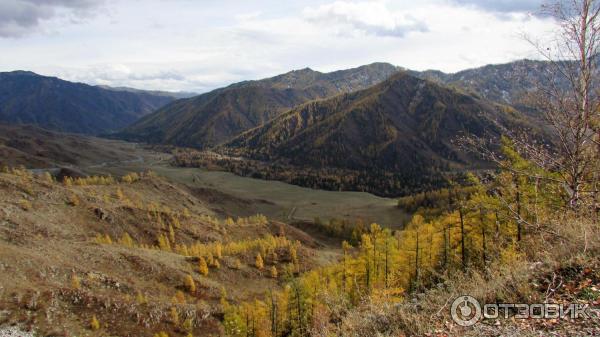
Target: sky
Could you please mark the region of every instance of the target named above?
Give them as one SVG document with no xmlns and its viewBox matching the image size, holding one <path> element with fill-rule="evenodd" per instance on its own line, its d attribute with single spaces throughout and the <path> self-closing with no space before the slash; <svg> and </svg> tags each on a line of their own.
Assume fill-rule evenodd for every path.
<svg viewBox="0 0 600 337">
<path fill-rule="evenodd" d="M 448 72 L 525 58 L 537 58 L 534 48 L 522 38 L 524 34 L 535 37 L 551 34 L 556 28 L 552 19 L 539 14 L 542 0 L 311 0 L 303 1 L 281 0 L 0 0 L 0 71 L 27 70 L 76 82 L 157 90 L 203 92 L 238 81 L 263 78 L 307 67 L 324 72 L 354 67 L 375 62 L 385 62 L 415 70 L 437 69 Z"/>
</svg>

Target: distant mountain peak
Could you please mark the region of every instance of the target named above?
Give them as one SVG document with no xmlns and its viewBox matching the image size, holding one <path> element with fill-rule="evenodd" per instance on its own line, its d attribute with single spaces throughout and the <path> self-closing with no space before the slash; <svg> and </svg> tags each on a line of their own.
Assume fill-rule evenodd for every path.
<svg viewBox="0 0 600 337">
<path fill-rule="evenodd" d="M 30 76 L 45 77 L 31 71 L 21 70 L 14 70 L 16 71 L 4 72 L 0 73 L 0 75 L 4 74 L 6 75 L 25 76 Z"/>
<path fill-rule="evenodd" d="M 313 73 L 317 72 L 317 73 L 319 72 L 312 69 L 309 67 L 305 67 L 305 68 L 293 70 L 289 73 Z"/>
<path fill-rule="evenodd" d="M 374 62 L 369 64 L 361 66 L 362 67 L 388 67 L 399 68 L 399 67 L 392 64 L 388 62 Z"/>
</svg>

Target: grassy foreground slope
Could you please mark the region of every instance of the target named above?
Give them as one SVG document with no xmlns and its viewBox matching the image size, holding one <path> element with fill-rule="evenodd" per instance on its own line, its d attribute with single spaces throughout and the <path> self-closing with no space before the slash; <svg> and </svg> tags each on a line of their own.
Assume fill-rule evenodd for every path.
<svg viewBox="0 0 600 337">
<path fill-rule="evenodd" d="M 192 333 L 197 336 L 221 335 L 222 303 L 250 299 L 272 288 L 279 288 L 286 271 L 292 274 L 313 268 L 318 263 L 329 263 L 315 254 L 316 242 L 304 233 L 282 223 L 273 222 L 261 216 L 235 219 L 214 217 L 212 211 L 186 188 L 149 174 L 131 174 L 118 181 L 109 177 L 93 177 L 56 183 L 49 174 L 37 177 L 24 170 L 5 170 L 0 176 L 0 306 L 3 310 L 0 316 L 0 324 L 16 324 L 44 335 L 95 335 L 150 336 L 162 330 L 174 335 Z M 262 254 L 262 265 L 258 266 L 256 258 Z"/>
</svg>

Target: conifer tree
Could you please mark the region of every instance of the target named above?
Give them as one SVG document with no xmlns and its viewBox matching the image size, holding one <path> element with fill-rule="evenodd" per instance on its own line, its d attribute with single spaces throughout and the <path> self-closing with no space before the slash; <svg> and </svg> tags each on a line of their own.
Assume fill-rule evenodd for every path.
<svg viewBox="0 0 600 337">
<path fill-rule="evenodd" d="M 52 183 L 54 182 L 54 178 L 50 173 L 46 171 L 47 172 L 44 172 L 43 176 L 43 180 L 48 183 Z"/>
<path fill-rule="evenodd" d="M 171 306 L 170 313 L 171 323 L 176 326 L 180 325 L 179 324 L 179 314 L 177 309 L 174 305 L 172 308 Z"/>
<path fill-rule="evenodd" d="M 77 195 L 73 193 L 70 193 L 68 197 L 68 204 L 71 206 L 78 206 L 80 203 L 80 201 Z"/>
<path fill-rule="evenodd" d="M 188 318 L 183 322 L 182 327 L 183 329 L 187 331 L 191 331 L 193 328 L 193 320 L 190 318 Z"/>
<path fill-rule="evenodd" d="M 466 272 L 467 266 L 467 258 L 465 244 L 466 238 L 464 213 L 464 209 L 461 207 L 459 207 L 460 226 L 461 234 L 461 256 L 462 266 L 463 272 Z"/>
<path fill-rule="evenodd" d="M 172 225 L 170 223 L 169 225 L 169 236 L 170 242 L 174 244 L 175 242 L 175 232 Z"/>
<path fill-rule="evenodd" d="M 260 270 L 262 270 L 264 268 L 264 264 L 263 259 L 260 253 L 256 255 L 255 262 L 255 267 Z"/>
<path fill-rule="evenodd" d="M 200 257 L 199 260 L 199 273 L 205 276 L 207 276 L 209 272 L 208 266 L 205 259 L 202 257 Z"/>
<path fill-rule="evenodd" d="M 289 248 L 290 260 L 291 258 L 292 263 L 296 265 L 298 264 L 298 260 L 296 247 L 293 246 L 295 245 L 290 245 Z"/>
<path fill-rule="evenodd" d="M 342 244 L 343 251 L 343 255 L 342 270 L 343 270 L 342 275 L 342 287 L 343 291 L 346 291 L 347 287 L 348 267 L 348 253 L 351 246 L 347 241 L 343 241 Z"/>
<path fill-rule="evenodd" d="M 73 289 L 78 290 L 81 288 L 81 284 L 80 279 L 77 275 L 73 274 L 71 278 L 71 285 Z"/>
<path fill-rule="evenodd" d="M 236 258 L 234 261 L 233 268 L 238 270 L 242 268 L 242 264 L 240 260 Z"/>
<path fill-rule="evenodd" d="M 271 334 L 273 336 L 278 336 L 278 323 L 279 319 L 278 310 L 278 304 L 276 298 L 271 288 L 269 291 L 270 303 L 269 309 L 270 309 Z"/>
<path fill-rule="evenodd" d="M 184 282 L 186 289 L 192 294 L 194 294 L 196 291 L 196 285 L 194 280 L 192 276 L 188 274 L 189 275 L 186 275 Z"/>
<path fill-rule="evenodd" d="M 222 259 L 222 245 L 219 241 L 215 246 L 215 255 L 218 259 Z"/>
<path fill-rule="evenodd" d="M 140 291 L 138 291 L 136 297 L 136 302 L 139 304 L 146 304 L 147 302 L 147 300 L 144 294 Z"/>
<path fill-rule="evenodd" d="M 120 187 L 118 187 L 115 193 L 115 197 L 119 200 L 123 200 L 124 199 L 124 195 L 123 192 Z"/>
<path fill-rule="evenodd" d="M 186 299 L 185 295 L 182 291 L 178 290 L 177 291 L 173 297 L 172 299 L 172 303 L 177 304 L 184 304 L 186 303 Z"/>
<path fill-rule="evenodd" d="M 134 242 L 130 235 L 126 232 L 125 232 L 119 242 L 120 244 L 130 248 L 134 246 Z"/>
<path fill-rule="evenodd" d="M 170 241 L 165 235 L 161 233 L 158 238 L 158 242 L 159 246 L 160 249 L 166 251 L 171 251 L 171 246 Z"/>
</svg>

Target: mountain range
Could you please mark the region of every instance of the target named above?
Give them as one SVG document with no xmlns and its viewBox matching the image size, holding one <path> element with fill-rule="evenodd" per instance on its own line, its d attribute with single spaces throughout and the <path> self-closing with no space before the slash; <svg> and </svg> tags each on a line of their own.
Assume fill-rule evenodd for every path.
<svg viewBox="0 0 600 337">
<path fill-rule="evenodd" d="M 307 68 L 260 80 L 245 81 L 192 97 L 175 99 L 174 94 L 142 91 L 128 88 L 103 88 L 68 82 L 27 72 L 0 73 L 0 121 L 11 123 L 29 123 L 53 130 L 93 134 L 105 134 L 125 140 L 214 150 L 225 155 L 249 159 L 243 168 L 239 162 L 225 164 L 225 169 L 241 174 L 288 181 L 296 184 L 322 188 L 362 190 L 384 195 L 406 194 L 443 185 L 444 173 L 486 166 L 454 144 L 456 137 L 465 134 L 485 135 L 498 138 L 504 128 L 533 130 L 542 135 L 537 113 L 527 105 L 525 98 L 550 72 L 550 63 L 525 60 L 500 65 L 492 65 L 451 74 L 432 70 L 420 72 L 403 69 L 387 63 L 375 63 L 356 68 L 325 73 Z"/>
<path fill-rule="evenodd" d="M 145 117 L 115 136 L 128 140 L 201 148 L 206 148 L 226 142 L 242 132 L 261 125 L 293 107 L 306 102 L 330 97 L 339 94 L 367 88 L 384 80 L 399 70 L 396 66 L 384 63 L 377 63 L 357 68 L 326 73 L 315 71 L 308 68 L 294 71 L 267 79 L 241 82 L 188 99 L 177 100 L 154 113 Z"/>
<path fill-rule="evenodd" d="M 376 63 L 356 68 L 328 73 L 322 73 L 308 68 L 261 80 L 241 82 L 194 97 L 176 101 L 143 118 L 121 132 L 117 133 L 117 137 L 129 140 L 206 149 L 226 142 L 245 131 L 261 125 L 282 113 L 306 102 L 328 98 L 341 94 L 364 89 L 381 82 L 401 70 L 419 78 L 426 79 L 478 98 L 501 104 L 513 106 L 522 112 L 535 115 L 531 107 L 526 104 L 526 95 L 536 88 L 537 84 L 547 80 L 552 70 L 550 63 L 542 61 L 521 60 L 505 64 L 492 65 L 466 70 L 451 74 L 433 70 L 419 72 L 397 67 L 387 63 Z"/>
<path fill-rule="evenodd" d="M 94 135 L 114 132 L 129 125 L 141 117 L 154 111 L 175 99 L 171 96 L 140 91 L 123 91 L 116 89 L 107 89 L 80 83 L 69 82 L 53 77 L 48 77 L 25 71 L 10 72 L 0 73 L 0 122 L 15 124 L 32 124 L 47 129 L 58 131 Z"/>
</svg>

